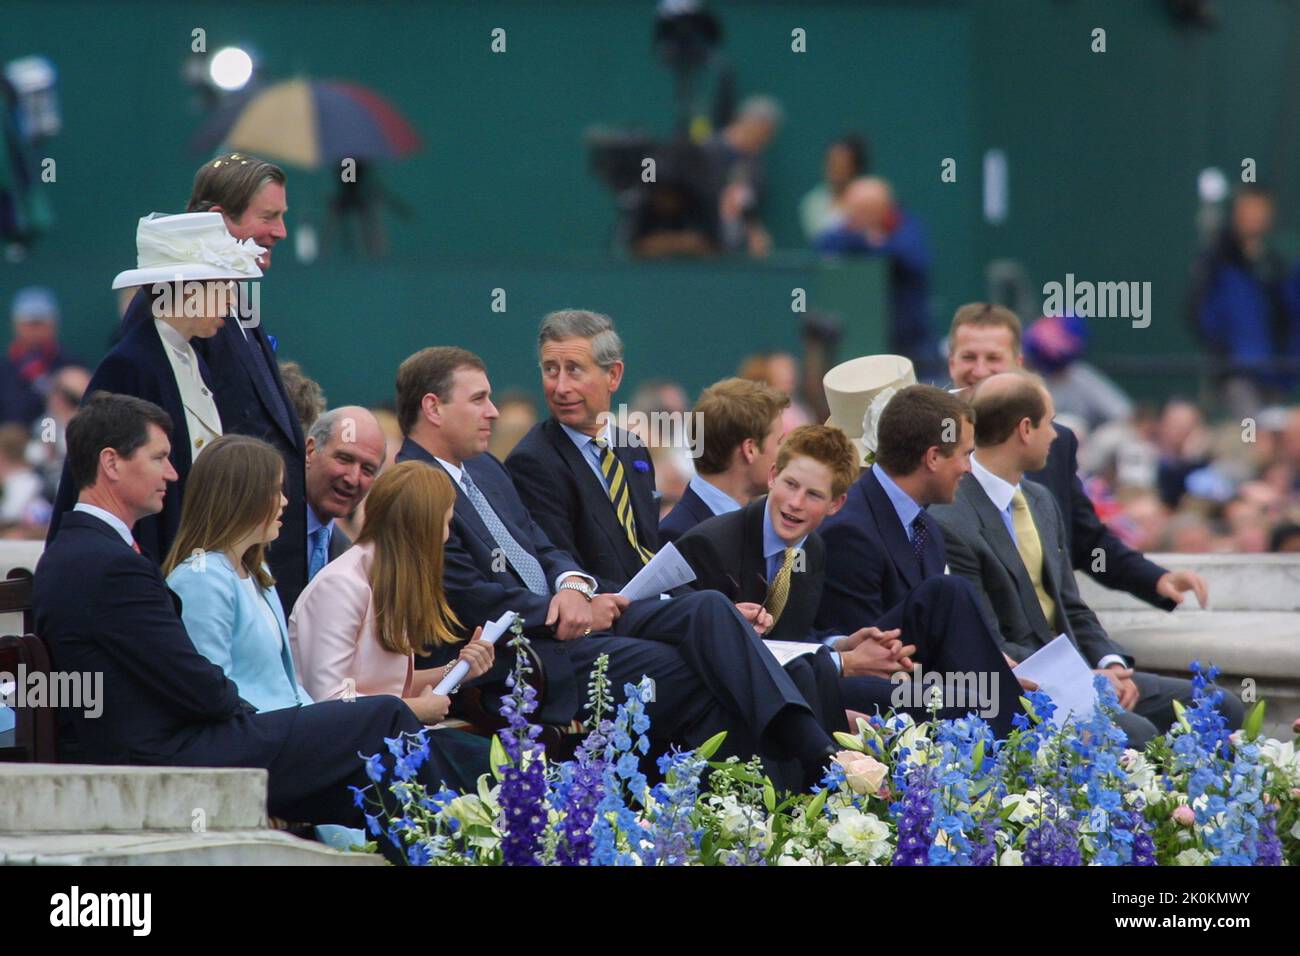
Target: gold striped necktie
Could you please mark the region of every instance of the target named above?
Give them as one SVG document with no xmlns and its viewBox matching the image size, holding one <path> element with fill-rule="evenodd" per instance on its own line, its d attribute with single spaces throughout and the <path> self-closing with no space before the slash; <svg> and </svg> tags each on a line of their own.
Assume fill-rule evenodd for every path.
<svg viewBox="0 0 1300 956">
<path fill-rule="evenodd" d="M 1016 533 L 1017 549 L 1027 570 L 1041 609 L 1050 627 L 1055 628 L 1055 603 L 1047 593 L 1043 584 L 1043 555 L 1041 541 L 1025 498 L 1021 489 L 1017 488 L 1012 497 L 1012 522 Z"/>
<path fill-rule="evenodd" d="M 607 440 L 602 436 L 592 439 L 601 452 L 601 470 L 606 482 L 607 492 L 613 505 L 617 521 L 622 526 L 630 544 L 643 564 L 647 563 L 653 556 L 653 552 L 640 545 L 636 529 L 635 518 L 631 507 L 630 492 L 622 464 L 615 455 Z"/>
<path fill-rule="evenodd" d="M 782 563 L 771 585 L 765 605 L 766 609 L 771 615 L 773 619 L 773 628 L 779 619 L 788 600 L 792 570 L 798 548 L 786 547 Z"/>
</svg>

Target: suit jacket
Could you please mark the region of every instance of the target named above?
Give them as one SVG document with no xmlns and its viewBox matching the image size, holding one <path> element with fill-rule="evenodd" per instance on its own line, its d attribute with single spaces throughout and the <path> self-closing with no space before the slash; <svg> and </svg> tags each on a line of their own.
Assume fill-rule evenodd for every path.
<svg viewBox="0 0 1300 956">
<path fill-rule="evenodd" d="M 211 369 L 216 400 L 225 433 L 250 435 L 265 440 L 280 452 L 285 464 L 285 492 L 288 502 L 283 514 L 280 534 L 268 551 L 268 558 L 284 608 L 292 608 L 307 579 L 305 469 L 305 438 L 281 379 L 274 349 L 261 325 L 247 329 L 248 336 L 254 340 L 268 361 L 273 380 L 287 414 L 287 421 L 282 421 L 274 411 L 274 402 L 256 368 L 238 322 L 231 319 L 212 338 L 194 340 L 192 344 Z"/>
<path fill-rule="evenodd" d="M 168 487 L 161 513 L 139 520 L 132 531 L 143 552 L 160 564 L 165 557 L 178 529 L 185 485 L 191 465 L 191 448 L 182 395 L 151 314 L 149 297 L 138 294 L 132 305 L 135 314 L 120 340 L 98 365 L 87 388 L 86 395 L 102 390 L 141 398 L 160 406 L 171 418 L 173 424 L 170 459 L 179 479 Z M 50 543 L 59 532 L 64 514 L 76 505 L 78 493 L 72 486 L 69 465 L 65 462 L 47 538 Z M 215 387 L 211 371 L 200 355 L 199 372 L 210 387 Z"/>
<path fill-rule="evenodd" d="M 328 546 L 327 563 L 335 560 L 350 548 L 353 543 L 336 521 L 332 530 Z"/>
<path fill-rule="evenodd" d="M 504 462 L 521 499 L 552 544 L 578 561 L 585 571 L 596 578 L 600 591 L 617 592 L 643 567 L 616 515 L 607 491 L 581 452 L 556 420 L 550 418 L 532 427 Z M 652 552 L 659 549 L 658 512 L 655 500 L 655 476 L 649 453 L 629 432 L 614 428 L 614 454 L 622 465 L 640 544 Z"/>
<path fill-rule="evenodd" d="M 1042 470 L 1026 473 L 1025 477 L 1048 488 L 1065 516 L 1065 546 L 1074 568 L 1086 573 L 1103 586 L 1127 592 L 1161 609 L 1172 611 L 1177 605 L 1155 591 L 1156 583 L 1167 570 L 1145 558 L 1142 553 L 1128 547 L 1101 522 L 1079 479 L 1077 457 L 1078 439 L 1070 429 L 1055 423 L 1058 435 L 1051 446 L 1047 463 Z M 1103 559 L 1102 570 L 1095 570 L 1099 549 Z"/>
<path fill-rule="evenodd" d="M 817 617 L 817 627 L 829 633 L 850 634 L 862 627 L 875 626 L 889 610 L 902 603 L 909 593 L 926 579 L 945 573 L 945 551 L 942 530 L 929 511 L 921 512 L 929 534 L 921 563 L 890 499 L 872 469 L 867 469 L 849 489 L 844 507 L 824 521 L 819 530 L 828 552 L 836 557 L 828 566 L 825 588 Z"/>
<path fill-rule="evenodd" d="M 1056 620 L 1050 623 L 1044 616 L 1028 572 L 999 512 L 975 477 L 968 475 L 961 480 L 954 504 L 934 506 L 931 510 L 943 529 L 951 570 L 969 580 L 980 594 L 982 610 L 992 633 L 1000 635 L 1005 652 L 1021 661 L 1064 631 L 1092 668 L 1105 656 L 1112 653 L 1129 658 L 1110 638 L 1079 594 L 1065 543 L 1064 518 L 1049 490 L 1029 480 L 1020 483 L 1041 541 L 1043 556 L 1042 584 L 1056 605 Z"/>
<path fill-rule="evenodd" d="M 61 709 L 59 744 L 61 759 L 101 764 L 172 763 L 209 728 L 254 709 L 240 698 L 236 684 L 194 647 L 181 620 L 178 599 L 168 591 L 156 563 L 133 550 L 107 523 L 87 513 L 71 512 L 64 516 L 61 531 L 45 550 L 35 570 L 34 603 L 37 630 L 49 648 L 53 670 L 103 675 L 100 716 L 88 717 L 79 709 Z"/>
<path fill-rule="evenodd" d="M 674 543 L 683 535 L 700 523 L 715 516 L 704 500 L 688 485 L 682 496 L 669 512 L 659 523 L 659 536 L 661 543 Z"/>
<path fill-rule="evenodd" d="M 383 648 L 378 640 L 373 595 L 369 577 L 374 546 L 364 543 L 323 567 L 303 591 L 288 622 L 290 640 L 303 684 L 316 700 L 339 699 L 352 695 L 390 694 L 401 697 L 410 696 L 414 675 L 414 656 L 398 654 Z"/>
<path fill-rule="evenodd" d="M 557 577 L 569 571 L 584 573 L 571 556 L 551 543 L 522 502 L 503 464 L 487 452 L 465 463 L 464 468 L 514 539 L 540 562 L 549 590 L 545 596 L 532 593 L 517 572 L 499 553 L 499 547 L 476 510 L 458 489 L 451 529 L 444 553 L 444 586 L 450 605 L 461 622 L 469 628 L 498 618 L 508 610 L 521 616 L 524 628 L 545 670 L 548 690 L 533 721 L 543 723 L 567 723 L 577 711 L 580 702 L 577 682 L 566 644 L 555 640 L 545 622 Z M 435 458 L 419 444 L 407 438 L 395 461 L 418 460 L 440 468 Z M 441 665 L 458 653 L 454 648 L 439 648 L 430 655 L 429 665 Z M 510 655 L 498 655 L 501 661 Z"/>
<path fill-rule="evenodd" d="M 770 587 L 763 550 L 763 514 L 767 504 L 767 495 L 752 500 L 745 508 L 702 521 L 674 543 L 698 576 L 692 584 L 697 590 L 719 590 L 734 603 L 748 602 L 764 604 Z M 804 542 L 804 569 L 792 571 L 789 595 L 782 614 L 771 631 L 763 636 L 767 639 L 790 641 L 814 640 L 814 621 L 821 599 L 826 567 L 826 549 L 817 533 L 813 531 Z"/>
<path fill-rule="evenodd" d="M 240 695 L 260 712 L 310 704 L 314 700 L 300 684 L 293 661 L 284 615 L 274 586 L 254 596 L 224 553 L 213 551 L 188 558 L 176 567 L 167 578 L 167 584 L 182 601 L 182 621 L 196 649 L 219 667 L 237 685 Z M 266 608 L 273 612 L 274 626 L 267 621 Z"/>
</svg>

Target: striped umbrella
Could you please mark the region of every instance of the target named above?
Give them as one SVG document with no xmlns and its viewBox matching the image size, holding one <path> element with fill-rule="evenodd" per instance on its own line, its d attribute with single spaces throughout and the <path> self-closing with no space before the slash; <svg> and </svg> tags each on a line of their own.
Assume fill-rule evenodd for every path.
<svg viewBox="0 0 1300 956">
<path fill-rule="evenodd" d="M 296 79 L 272 85 L 218 113 L 191 142 L 195 152 L 207 153 L 223 140 L 230 149 L 249 152 L 263 158 L 312 169 L 347 157 L 364 161 L 402 158 L 422 149 L 422 141 L 409 122 L 386 100 L 370 89 L 345 81 Z"/>
</svg>

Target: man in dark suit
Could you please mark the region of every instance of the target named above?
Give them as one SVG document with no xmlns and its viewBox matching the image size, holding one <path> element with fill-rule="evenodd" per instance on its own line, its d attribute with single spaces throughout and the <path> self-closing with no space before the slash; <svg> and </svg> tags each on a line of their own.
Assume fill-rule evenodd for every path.
<svg viewBox="0 0 1300 956">
<path fill-rule="evenodd" d="M 72 762 L 200 767 L 260 767 L 269 771 L 268 810 L 271 815 L 299 822 L 360 826 L 364 821 L 347 788 L 369 784 L 359 753 L 379 755 L 391 769 L 392 761 L 383 739 L 420 730 L 420 723 L 400 698 L 377 696 L 260 713 L 240 698 L 237 686 L 194 648 L 181 618 L 178 599 L 167 588 L 156 563 L 142 555 L 130 529 L 143 517 L 159 512 L 175 474 L 168 460 L 172 422 L 161 408 L 134 397 L 103 394 L 90 399 L 68 425 L 68 457 L 79 500 L 37 565 L 34 583 L 35 628 L 49 647 L 52 668 L 58 672 L 103 674 L 102 712 L 92 715 L 66 707 L 60 711 L 60 759 Z M 425 786 L 471 787 L 438 752 L 435 733 L 428 763 L 418 773 Z"/>
<path fill-rule="evenodd" d="M 971 474 L 962 481 L 953 504 L 936 508 L 934 514 L 944 531 L 951 568 L 978 588 L 982 617 L 1000 635 L 1004 652 L 1020 661 L 1064 632 L 1093 670 L 1111 680 L 1124 711 L 1117 718 L 1132 747 L 1141 749 L 1152 736 L 1166 731 L 1175 718 L 1173 701 L 1191 702 L 1191 682 L 1132 670 L 1133 659 L 1114 643 L 1079 594 L 1070 562 L 1061 511 L 1047 489 L 1025 479 L 1025 473 L 1043 466 L 1054 438 L 1052 398 L 1040 379 L 1027 373 L 1001 373 L 984 381 L 975 391 L 976 447 Z M 1241 725 L 1241 702 L 1227 692 L 1222 710 L 1233 727 Z"/>
<path fill-rule="evenodd" d="M 236 321 L 228 321 L 214 338 L 195 342 L 195 349 L 211 369 L 215 397 L 225 433 L 252 435 L 268 442 L 280 452 L 285 464 L 284 490 L 289 503 L 284 510 L 280 535 L 267 553 L 283 606 L 290 610 L 307 581 L 307 517 L 305 485 L 305 438 L 278 369 L 276 338 L 267 333 L 256 308 L 252 317 L 241 314 Z M 258 263 L 264 271 L 269 268 L 275 243 L 286 237 L 284 215 L 287 210 L 284 173 L 279 167 L 240 153 L 229 153 L 206 163 L 197 171 L 187 212 L 221 212 L 231 234 L 241 240 L 249 238 L 266 250 Z"/>
<path fill-rule="evenodd" d="M 656 683 L 656 699 L 649 709 L 657 739 L 696 744 L 719 729 L 729 730 L 728 749 L 746 756 L 755 752 L 798 763 L 798 770 L 785 776 L 785 786 L 800 787 L 816 781 L 832 743 L 809 706 L 736 609 L 718 593 L 695 593 L 662 601 L 653 598 L 632 602 L 615 594 L 595 594 L 595 581 L 568 555 L 550 541 L 522 503 L 504 467 L 486 451 L 496 411 L 482 360 L 461 348 L 429 348 L 410 356 L 397 372 L 397 414 L 406 439 L 397 460 L 420 460 L 441 468 L 452 478 L 458 492 L 445 553 L 445 589 L 454 612 L 469 627 L 513 611 L 519 614 L 542 666 L 546 684 L 536 720 L 565 724 L 579 715 L 581 686 L 596 656 L 608 653 L 613 687 L 649 675 Z M 510 654 L 501 654 L 496 668 L 482 679 L 489 683 L 509 662 Z M 441 664 L 436 651 L 428 664 Z"/>
<path fill-rule="evenodd" d="M 505 465 L 524 504 L 553 545 L 572 556 L 595 580 L 600 591 L 617 591 L 641 569 L 659 548 L 658 511 L 653 462 L 639 437 L 615 425 L 610 413 L 612 398 L 621 383 L 624 371 L 621 341 L 609 317 L 584 310 L 563 310 L 549 313 L 540 324 L 538 343 L 543 392 L 552 416 L 533 426 L 507 457 Z"/>
<path fill-rule="evenodd" d="M 324 412 L 309 428 L 305 461 L 308 534 L 307 541 L 308 579 L 350 547 L 351 541 L 335 522 L 353 513 L 364 499 L 385 461 L 388 446 L 381 426 L 370 411 L 360 406 L 345 406 Z"/>
<path fill-rule="evenodd" d="M 664 543 L 674 542 L 697 524 L 711 517 L 738 509 L 765 492 L 781 440 L 783 427 L 782 414 L 791 401 L 787 395 L 763 383 L 741 378 L 728 378 L 715 383 L 703 391 L 691 413 L 696 424 L 695 472 L 681 498 L 659 524 L 660 541 Z"/>
<path fill-rule="evenodd" d="M 816 530 L 826 516 L 838 510 L 856 471 L 856 454 L 848 439 L 836 428 L 810 424 L 794 429 L 785 439 L 769 479 L 770 494 L 753 499 L 744 508 L 706 519 L 682 536 L 675 545 L 697 574 L 694 587 L 719 591 L 736 604 L 760 607 L 766 612 L 756 626 L 768 641 L 813 642 L 814 651 L 795 660 L 811 662 L 814 684 L 806 688 L 797 672 L 791 674 L 807 699 L 817 701 L 827 727 L 838 728 L 844 721 L 838 667 L 828 648 L 816 646 L 813 626 L 825 577 L 826 549 Z"/>
<path fill-rule="evenodd" d="M 815 623 L 831 646 L 840 648 L 846 701 L 863 709 L 901 699 L 893 691 L 900 676 L 916 664 L 935 673 L 985 675 L 996 712 L 990 721 L 1001 736 L 1011 729 L 1011 718 L 1019 709 L 1021 686 L 999 648 L 995 632 L 980 619 L 976 592 L 965 582 L 946 574 L 942 534 L 927 509 L 937 502 L 951 501 L 962 475 L 967 472 L 974 443 L 971 409 L 963 401 L 929 385 L 910 385 L 890 398 L 879 420 L 875 463 L 848 489 L 844 505 L 823 523 L 820 533 L 832 558 Z M 909 653 L 904 660 L 881 652 L 878 633 L 900 636 Z M 945 702 L 944 716 L 963 716 L 971 707 L 956 699 Z M 867 627 L 876 628 L 876 639 L 849 644 Z"/>
<path fill-rule="evenodd" d="M 1203 608 L 1209 599 L 1206 583 L 1196 572 L 1185 569 L 1165 570 L 1126 545 L 1102 523 L 1078 476 L 1077 437 L 1066 427 L 1056 424 L 1057 437 L 1051 447 L 1045 464 L 1026 473 L 1029 479 L 1048 487 L 1065 518 L 1063 543 L 1075 570 L 1082 571 L 1104 586 L 1129 593 L 1154 606 L 1170 612 L 1185 600 L 1184 593 L 1192 590 Z M 994 374 L 1023 367 L 1021 323 L 1010 309 L 989 303 L 977 302 L 964 305 L 955 312 L 949 335 L 949 373 L 955 388 L 970 389 Z"/>
</svg>

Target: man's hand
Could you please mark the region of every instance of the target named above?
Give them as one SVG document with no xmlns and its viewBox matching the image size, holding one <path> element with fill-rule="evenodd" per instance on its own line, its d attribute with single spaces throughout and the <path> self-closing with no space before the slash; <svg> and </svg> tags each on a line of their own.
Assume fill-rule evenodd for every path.
<svg viewBox="0 0 1300 956">
<path fill-rule="evenodd" d="M 860 629 L 847 637 L 841 639 L 834 649 L 840 652 L 851 651 L 864 641 L 870 641 L 880 644 L 896 654 L 905 646 L 900 639 L 902 629 L 883 631 L 875 627 L 869 627 Z M 909 671 L 914 667 L 910 655 L 916 651 L 915 646 L 908 645 L 908 650 L 898 660 L 900 668 Z"/>
<path fill-rule="evenodd" d="M 593 597 L 590 607 L 592 620 L 591 627 L 594 632 L 609 631 L 631 601 L 627 597 L 617 594 L 601 594 Z"/>
<path fill-rule="evenodd" d="M 1094 673 L 1106 676 L 1111 682 L 1119 698 L 1121 706 L 1126 710 L 1132 711 L 1140 695 L 1138 688 L 1132 679 L 1133 671 L 1119 664 L 1113 664 L 1106 668 L 1094 670 Z"/>
<path fill-rule="evenodd" d="M 483 675 L 491 668 L 494 660 L 494 646 L 481 640 L 482 629 L 480 625 L 476 629 L 470 642 L 463 647 L 458 657 L 470 665 L 467 679 L 473 679 Z"/>
<path fill-rule="evenodd" d="M 912 666 L 910 656 L 917 651 L 915 645 L 905 645 L 898 638 L 900 630 L 882 631 L 876 628 L 864 628 L 838 641 L 835 650 L 840 654 L 843 676 L 878 676 L 887 678 L 899 671 L 910 671 Z"/>
<path fill-rule="evenodd" d="M 593 628 L 592 621 L 593 617 L 592 604 L 579 592 L 571 588 L 558 591 L 551 601 L 545 625 L 554 627 L 556 639 L 563 641 L 571 640 L 589 634 Z"/>
<path fill-rule="evenodd" d="M 771 614 L 760 604 L 749 602 L 742 602 L 735 605 L 737 609 L 745 619 L 751 624 L 758 635 L 762 636 L 771 628 L 774 622 Z"/>
<path fill-rule="evenodd" d="M 1015 676 L 1021 688 L 1027 691 L 1035 691 L 1039 689 L 1039 685 L 1035 682 L 1027 678 L 1014 674 L 1015 668 L 1019 665 L 1016 661 L 1004 653 L 1004 658 L 1009 668 L 1013 669 L 1013 676 Z"/>
<path fill-rule="evenodd" d="M 1208 586 L 1202 577 L 1193 570 L 1180 570 L 1168 571 L 1159 578 L 1156 584 L 1157 593 L 1179 605 L 1185 601 L 1184 592 L 1194 591 L 1201 608 L 1206 609 L 1208 602 Z"/>
</svg>

